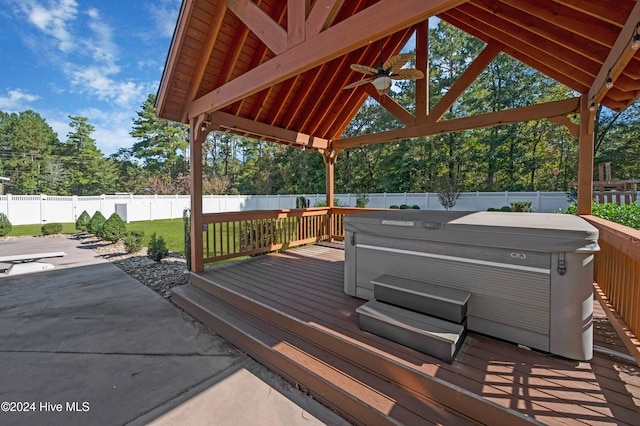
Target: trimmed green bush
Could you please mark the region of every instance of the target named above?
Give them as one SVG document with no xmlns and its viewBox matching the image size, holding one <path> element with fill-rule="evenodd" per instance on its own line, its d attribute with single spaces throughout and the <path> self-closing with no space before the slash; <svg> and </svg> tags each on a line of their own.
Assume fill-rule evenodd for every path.
<svg viewBox="0 0 640 426">
<path fill-rule="evenodd" d="M 123 237 L 122 240 L 128 253 L 132 253 L 140 250 L 143 246 L 144 232 L 140 231 L 127 231 Z"/>
<path fill-rule="evenodd" d="M 418 210 L 420 209 L 419 205 L 414 205 L 410 208 Z"/>
<path fill-rule="evenodd" d="M 165 242 L 161 236 L 156 236 L 156 233 L 154 233 L 151 238 L 148 249 L 147 253 L 147 257 L 157 262 L 158 262 L 168 254 L 168 250 Z"/>
<path fill-rule="evenodd" d="M 91 218 L 86 210 L 81 213 L 81 214 L 78 218 L 75 223 L 75 228 L 76 230 L 87 231 L 88 226 L 91 219 Z"/>
<path fill-rule="evenodd" d="M 3 213 L 0 213 L 0 236 L 6 236 L 12 229 L 12 225 L 9 220 L 7 216 Z"/>
<path fill-rule="evenodd" d="M 504 206 L 500 208 L 499 211 L 506 212 L 512 212 L 513 210 L 511 206 Z"/>
<path fill-rule="evenodd" d="M 399 206 L 395 205 L 392 205 L 388 208 L 393 209 L 399 209 Z"/>
<path fill-rule="evenodd" d="M 41 229 L 41 233 L 44 235 L 51 235 L 61 233 L 63 226 L 61 223 L 50 223 L 42 225 Z"/>
<path fill-rule="evenodd" d="M 517 201 L 515 202 L 511 202 L 511 207 L 513 212 L 533 212 L 532 203 L 531 201 Z"/>
<path fill-rule="evenodd" d="M 106 219 L 100 211 L 96 211 L 90 221 L 87 227 L 87 231 L 97 236 L 99 233 L 102 227 L 106 221 Z"/>
<path fill-rule="evenodd" d="M 113 213 L 109 218 L 104 224 L 100 230 L 98 235 L 101 239 L 106 240 L 113 242 L 119 241 L 126 233 L 126 228 L 124 223 L 120 217 L 117 213 Z"/>
<path fill-rule="evenodd" d="M 624 205 L 620 205 L 616 203 L 608 203 L 598 204 L 594 202 L 592 205 L 592 215 L 604 219 L 635 229 L 640 229 L 640 206 L 636 203 Z M 577 206 L 574 204 L 569 207 L 565 212 L 569 214 L 577 214 Z"/>
</svg>

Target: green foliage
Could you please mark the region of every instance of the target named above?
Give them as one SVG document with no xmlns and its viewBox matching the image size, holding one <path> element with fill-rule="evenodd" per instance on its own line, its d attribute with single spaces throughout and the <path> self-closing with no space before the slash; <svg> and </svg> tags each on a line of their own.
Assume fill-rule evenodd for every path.
<svg viewBox="0 0 640 426">
<path fill-rule="evenodd" d="M 510 203 L 512 211 L 515 212 L 533 212 L 532 203 L 531 201 L 516 201 Z"/>
<path fill-rule="evenodd" d="M 17 225 L 13 226 L 10 235 L 13 236 L 34 236 L 41 235 L 42 231 L 40 224 L 33 224 L 31 225 Z M 76 231 L 74 221 L 69 223 L 63 223 L 61 233 L 66 234 L 74 234 Z"/>
<path fill-rule="evenodd" d="M 299 209 L 308 208 L 310 204 L 310 201 L 306 198 L 303 196 L 298 196 L 296 199 L 296 208 Z"/>
<path fill-rule="evenodd" d="M 393 209 L 399 209 L 399 206 L 395 205 L 392 205 L 388 208 Z"/>
<path fill-rule="evenodd" d="M 98 236 L 102 227 L 106 221 L 106 219 L 100 211 L 96 211 L 89 222 L 87 229 L 88 232 L 97 236 Z"/>
<path fill-rule="evenodd" d="M 640 229 L 640 207 L 637 203 L 622 205 L 614 203 L 608 203 L 598 204 L 594 202 L 592 205 L 592 215 L 604 219 L 635 229 Z M 577 205 L 571 205 L 566 211 L 567 214 L 577 214 Z"/>
<path fill-rule="evenodd" d="M 100 230 L 98 235 L 101 239 L 110 241 L 115 242 L 120 240 L 124 236 L 126 232 L 126 228 L 125 224 L 117 213 L 113 213 L 107 220 L 103 225 Z"/>
<path fill-rule="evenodd" d="M 168 250 L 166 244 L 164 240 L 161 236 L 157 236 L 155 232 L 152 234 L 147 253 L 147 257 L 157 262 L 158 262 L 168 254 Z"/>
<path fill-rule="evenodd" d="M 49 223 L 42 225 L 41 230 L 42 235 L 51 235 L 61 233 L 63 226 L 61 223 Z"/>
<path fill-rule="evenodd" d="M 327 207 L 327 205 L 326 200 L 322 199 L 324 200 L 319 200 L 315 203 L 314 207 Z M 345 207 L 345 206 L 341 204 L 340 200 L 338 198 L 334 198 L 334 207 Z"/>
<path fill-rule="evenodd" d="M 143 245 L 148 246 L 150 241 L 150 237 L 154 232 L 162 236 L 169 250 L 184 255 L 184 225 L 182 217 L 175 219 L 168 219 L 148 221 L 143 221 L 131 222 L 127 224 L 127 230 L 133 230 L 143 232 L 145 236 Z"/>
<path fill-rule="evenodd" d="M 86 210 L 81 213 L 81 214 L 78 218 L 75 223 L 75 228 L 76 230 L 87 231 L 88 226 L 91 219 L 91 218 Z"/>
<path fill-rule="evenodd" d="M 10 222 L 8 218 L 5 214 L 0 212 L 0 236 L 6 236 L 12 229 L 12 225 Z"/>
<path fill-rule="evenodd" d="M 498 211 L 503 212 L 511 212 L 513 211 L 512 207 L 508 206 L 504 206 L 500 208 L 494 208 L 492 207 L 487 209 L 487 211 L 491 211 L 494 212 Z"/>
<path fill-rule="evenodd" d="M 359 208 L 366 208 L 369 200 L 369 198 L 368 194 L 360 194 L 356 196 L 356 207 Z"/>
<path fill-rule="evenodd" d="M 138 252 L 143 246 L 144 232 L 138 231 L 127 231 L 122 238 L 122 240 L 128 253 Z"/>
<path fill-rule="evenodd" d="M 420 209 L 419 205 L 414 205 L 410 208 L 418 210 Z"/>
<path fill-rule="evenodd" d="M 142 106 L 142 110 L 137 113 L 138 117 L 134 121 L 131 136 L 139 140 L 132 146 L 132 152 L 135 157 L 143 160 L 147 169 L 155 173 L 164 173 L 174 180 L 180 172 L 187 172 L 187 164 L 184 154 L 188 146 L 187 138 L 188 128 L 182 124 L 158 118 L 156 114 L 155 102 L 156 98 L 155 94 L 150 94 Z"/>
</svg>

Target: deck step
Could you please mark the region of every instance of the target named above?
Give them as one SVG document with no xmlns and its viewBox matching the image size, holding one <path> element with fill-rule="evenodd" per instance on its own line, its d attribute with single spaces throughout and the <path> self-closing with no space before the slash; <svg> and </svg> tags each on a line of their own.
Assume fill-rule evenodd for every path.
<svg viewBox="0 0 640 426">
<path fill-rule="evenodd" d="M 436 285 L 421 281 L 386 274 L 370 280 L 374 287 L 374 298 L 379 301 L 395 305 L 438 318 L 457 323 L 462 324 L 466 318 L 467 306 L 471 294 L 466 291 Z"/>
<path fill-rule="evenodd" d="M 394 420 L 403 407 L 426 418 L 432 417 L 423 413 L 433 411 L 437 406 L 441 410 L 446 409 L 449 416 L 455 419 L 429 421 L 434 423 L 447 424 L 465 423 L 463 419 L 472 419 L 481 424 L 494 424 L 499 420 L 502 424 L 519 425 L 538 424 L 534 419 L 470 392 L 454 384 L 399 363 L 398 353 L 386 346 L 398 344 L 379 337 L 380 343 L 372 345 L 355 340 L 346 329 L 344 334 L 318 324 L 306 322 L 287 314 L 276 307 L 258 302 L 246 294 L 240 294 L 237 288 L 213 282 L 210 275 L 191 272 L 189 287 L 199 287 L 209 298 L 235 316 L 250 314 L 260 329 L 273 324 L 286 332 L 278 338 L 283 342 L 300 342 L 296 346 L 306 347 L 305 351 L 316 356 L 317 352 L 302 345 L 306 342 L 319 347 L 333 355 L 330 364 L 335 365 L 343 361 L 357 368 L 358 374 L 351 372 L 351 376 L 366 384 L 372 383 L 366 377 L 374 376 L 397 389 L 404 389 L 410 396 L 391 395 L 398 402 L 403 400 L 403 405 L 397 404 L 392 413 Z M 187 300 L 187 306 L 180 305 L 219 334 L 246 351 L 246 347 L 236 338 L 232 338 L 233 328 L 224 333 L 219 328 L 227 326 L 215 317 L 222 308 L 210 308 L 205 314 L 199 309 L 190 308 Z M 291 378 L 267 359 L 253 355 L 261 362 L 286 377 Z M 353 414 L 345 417 L 356 423 L 373 424 L 372 422 L 359 420 Z M 312 388 L 308 382 L 298 379 L 299 383 Z M 340 407 L 341 400 L 329 406 Z M 328 359 L 318 355 L 318 359 Z M 347 366 L 342 371 L 349 371 Z"/>
<path fill-rule="evenodd" d="M 375 300 L 371 300 L 357 309 L 361 329 L 372 333 L 441 359 L 446 362 L 451 363 L 462 344 L 466 331 L 465 326 L 436 318 Z"/>
<path fill-rule="evenodd" d="M 395 403 L 398 399 L 407 400 L 406 392 L 363 370 L 354 371 L 353 365 L 304 340 L 283 331 L 275 324 L 262 322 L 259 328 L 254 325 L 259 321 L 253 314 L 220 299 L 213 298 L 211 294 L 191 284 L 173 289 L 172 300 L 223 337 L 242 348 L 253 357 L 264 363 L 292 382 L 301 384 L 317 399 L 337 409 L 348 420 L 357 424 L 389 424 L 458 423 L 465 424 L 466 420 L 429 401 L 416 400 L 415 395 L 408 398 L 416 401 L 408 409 Z M 383 393 L 378 390 L 387 388 L 389 392 Z"/>
</svg>

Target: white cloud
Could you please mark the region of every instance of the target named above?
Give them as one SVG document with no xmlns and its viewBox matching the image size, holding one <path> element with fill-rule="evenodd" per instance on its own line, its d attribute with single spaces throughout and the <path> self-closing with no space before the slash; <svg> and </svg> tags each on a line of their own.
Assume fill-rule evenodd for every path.
<svg viewBox="0 0 640 426">
<path fill-rule="evenodd" d="M 154 22 L 159 33 L 163 37 L 172 37 L 177 22 L 177 18 L 181 3 L 181 0 L 161 0 L 147 5 L 150 15 Z"/>
<path fill-rule="evenodd" d="M 50 0 L 46 6 L 36 1 L 25 1 L 20 3 L 21 10 L 27 17 L 28 21 L 37 27 L 44 33 L 54 38 L 57 42 L 59 49 L 64 52 L 68 52 L 72 50 L 74 46 L 73 38 L 68 28 L 70 22 L 76 18 L 78 5 L 76 0 Z"/>
<path fill-rule="evenodd" d="M 29 109 L 25 105 L 29 103 L 33 102 L 39 99 L 39 96 L 29 94 L 24 92 L 20 90 L 9 90 L 5 96 L 0 96 L 0 110 L 7 112 L 12 112 L 20 110 Z"/>
</svg>

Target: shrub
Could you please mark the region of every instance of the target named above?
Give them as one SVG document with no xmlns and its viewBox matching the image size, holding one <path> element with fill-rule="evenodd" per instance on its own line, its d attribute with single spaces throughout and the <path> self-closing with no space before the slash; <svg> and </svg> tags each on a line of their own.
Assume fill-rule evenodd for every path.
<svg viewBox="0 0 640 426">
<path fill-rule="evenodd" d="M 99 232 L 106 221 L 106 219 L 100 211 L 96 211 L 93 216 L 90 220 L 87 227 L 87 231 L 97 236 L 98 236 Z"/>
<path fill-rule="evenodd" d="M 113 213 L 100 229 L 99 234 L 100 238 L 108 241 L 115 242 L 121 239 L 125 235 L 126 231 L 125 224 L 117 213 Z"/>
<path fill-rule="evenodd" d="M 75 230 L 87 231 L 88 226 L 91 219 L 89 215 L 86 210 L 81 213 L 81 214 L 76 221 L 75 226 Z"/>
<path fill-rule="evenodd" d="M 44 235 L 51 235 L 60 233 L 62 231 L 63 225 L 60 223 L 50 223 L 42 225 L 41 229 L 41 233 Z"/>
<path fill-rule="evenodd" d="M 158 262 L 168 254 L 168 250 L 165 242 L 161 236 L 156 236 L 156 233 L 154 233 L 151 238 L 148 249 L 147 257 L 157 262 Z"/>
<path fill-rule="evenodd" d="M 310 205 L 310 201 L 306 198 L 303 196 L 298 196 L 296 199 L 296 207 L 297 209 L 308 208 Z"/>
<path fill-rule="evenodd" d="M 140 231 L 128 231 L 123 236 L 122 240 L 128 253 L 132 253 L 140 250 L 143 246 L 144 232 Z"/>
<path fill-rule="evenodd" d="M 516 201 L 510 203 L 513 212 L 533 212 L 532 206 L 532 202 L 530 201 Z"/>
<path fill-rule="evenodd" d="M 592 215 L 601 218 L 629 227 L 636 229 L 640 229 L 640 206 L 636 203 L 624 205 L 619 205 L 616 203 L 604 203 L 602 204 L 592 203 Z M 565 212 L 569 214 L 577 214 L 577 205 L 571 205 Z"/>
<path fill-rule="evenodd" d="M 0 236 L 5 236 L 10 232 L 12 228 L 12 224 L 10 222 L 8 218 L 4 213 L 0 213 Z"/>
<path fill-rule="evenodd" d="M 414 205 L 410 208 L 418 210 L 420 209 L 419 205 Z"/>
<path fill-rule="evenodd" d="M 399 209 L 399 206 L 395 205 L 392 205 L 388 208 L 393 209 Z"/>
<path fill-rule="evenodd" d="M 356 196 L 356 207 L 359 208 L 366 208 L 367 205 L 369 200 L 369 195 L 367 194 L 360 194 Z"/>
<path fill-rule="evenodd" d="M 511 206 L 504 206 L 500 208 L 499 211 L 506 212 L 512 212 L 513 210 Z"/>
<path fill-rule="evenodd" d="M 406 204 L 403 204 L 398 208 L 403 209 L 410 209 L 410 206 Z"/>
</svg>

